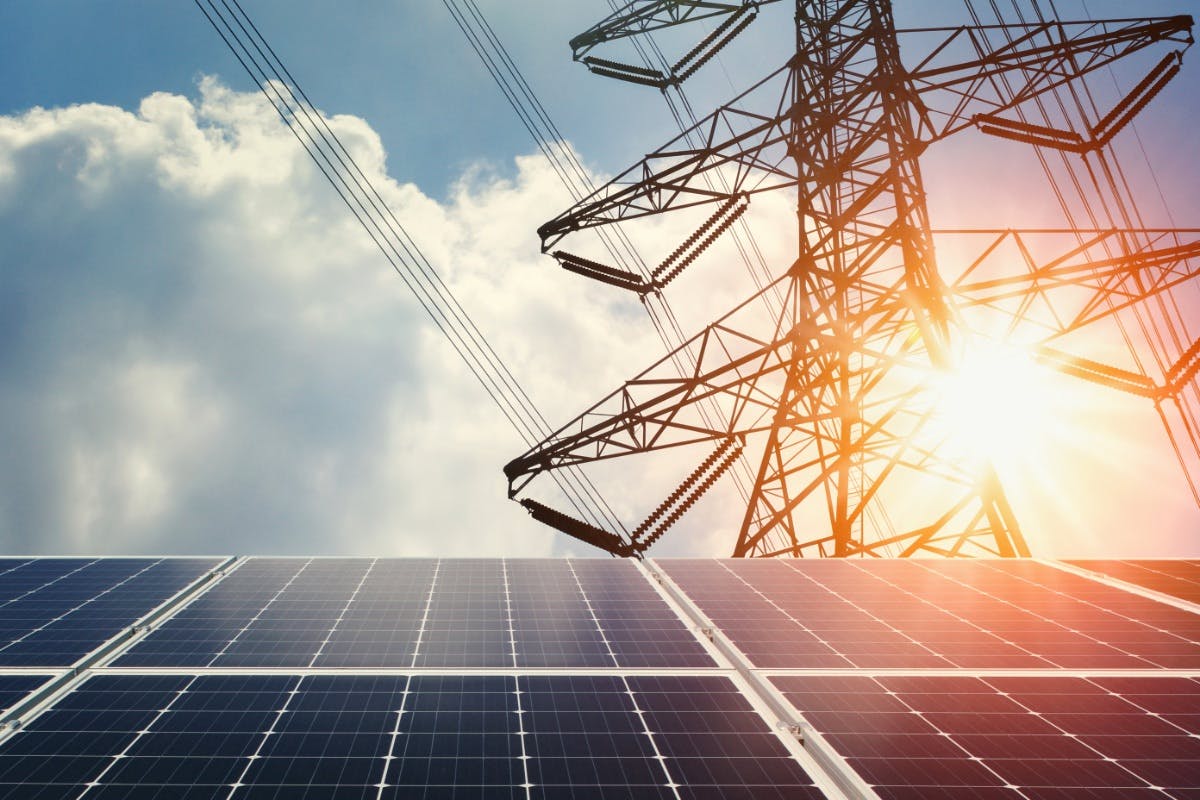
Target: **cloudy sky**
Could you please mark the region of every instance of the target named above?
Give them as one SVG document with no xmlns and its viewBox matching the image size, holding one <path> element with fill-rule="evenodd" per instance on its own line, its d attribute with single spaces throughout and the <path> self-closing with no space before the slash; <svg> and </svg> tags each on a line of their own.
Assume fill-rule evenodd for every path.
<svg viewBox="0 0 1200 800">
<path fill-rule="evenodd" d="M 501 465 L 525 449 L 190 2 L 59 0 L 0 4 L 0 319 L 0 551 L 19 553 L 284 553 L 545 555 L 586 552 L 536 524 L 506 497 Z M 370 0 L 353 4 L 251 0 L 244 5 L 549 420 L 562 422 L 661 355 L 661 344 L 634 300 L 559 271 L 539 253 L 534 229 L 570 202 L 441 4 Z M 1197 553 L 1200 514 L 1185 495 L 1151 411 L 1118 404 L 1095 412 L 1097 424 L 1126 432 L 1120 448 L 1050 492 L 1041 481 L 1016 477 L 1013 494 L 1043 552 Z M 565 136 L 600 179 L 671 137 L 671 119 L 653 92 L 595 78 L 569 60 L 568 39 L 603 15 L 606 3 L 479 3 Z M 1151 108 L 1140 132 L 1159 168 L 1164 199 L 1182 226 L 1197 220 L 1194 172 L 1182 153 L 1199 114 L 1197 58 L 1191 52 L 1184 72 Z M 695 87 L 692 102 L 702 111 L 782 61 L 790 18 L 781 5 L 763 10 L 783 25 L 758 24 Z M 927 169 L 932 208 L 961 224 L 1015 225 L 1029 198 L 997 197 L 989 207 L 937 200 L 937 189 L 969 168 L 979 170 L 979 185 L 1001 180 L 1002 165 L 982 163 L 961 146 Z M 663 544 L 665 553 L 725 554 L 738 518 L 730 496 L 719 493 Z M 690 333 L 741 295 L 716 271 L 682 284 L 672 301 Z M 640 492 L 643 474 L 618 476 L 608 499 L 628 522 L 642 517 L 658 499 Z M 911 4 L 915 21 L 931 21 L 947 3 Z M 763 248 L 783 260 L 788 239 L 764 233 Z M 1124 5 L 1091 1 L 1087 9 L 1099 17 Z M 1146 13 L 1169 13 L 1181 3 L 1146 3 Z"/>
</svg>

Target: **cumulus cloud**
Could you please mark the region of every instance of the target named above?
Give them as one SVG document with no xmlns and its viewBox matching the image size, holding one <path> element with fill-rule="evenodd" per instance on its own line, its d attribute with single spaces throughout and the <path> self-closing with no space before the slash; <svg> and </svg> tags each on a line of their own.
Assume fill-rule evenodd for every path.
<svg viewBox="0 0 1200 800">
<path fill-rule="evenodd" d="M 33 111 L 0 119 L 0 457 L 0 550 L 17 553 L 286 553 L 543 555 L 589 551 L 538 525 L 506 498 L 501 466 L 525 447 L 260 95 L 236 93 L 207 78 L 194 99 L 155 93 L 134 111 L 96 105 Z M 388 178 L 385 148 L 363 119 L 339 115 L 331 124 L 552 424 L 560 424 L 657 358 L 663 350 L 640 307 L 627 294 L 565 274 L 538 252 L 534 229 L 570 203 L 541 157 L 526 156 L 501 169 L 481 164 L 467 172 L 442 203 Z M 699 460 L 692 455 L 611 462 L 605 475 L 608 499 L 626 521 L 639 519 Z M 749 291 L 744 279 L 711 263 L 732 254 L 719 248 L 708 264 L 681 277 L 671 291 L 685 331 L 692 333 Z M 667 553 L 725 554 L 740 516 L 736 494 L 724 481 L 663 545 Z M 778 235 L 759 239 L 769 264 L 784 262 L 794 239 L 794 211 L 785 197 L 764 196 L 753 212 L 782 221 Z M 692 228 L 667 218 L 650 224 L 645 241 L 680 241 Z M 1060 510 L 1043 518 L 1081 532 L 1071 543 L 1086 543 L 1092 519 L 1068 519 Z"/>
<path fill-rule="evenodd" d="M 12 552 L 267 552 L 548 554 L 563 545 L 505 499 L 501 465 L 524 447 L 265 103 L 257 95 L 232 92 L 208 78 L 195 100 L 166 94 L 150 95 L 135 112 L 92 104 L 0 118 L 0 376 L 0 431 L 6 444 L 0 467 L 0 549 Z M 358 118 L 336 117 L 329 121 L 516 373 L 535 368 L 527 387 L 560 420 L 618 379 L 619 362 L 635 360 L 643 325 L 634 304 L 579 281 L 564 280 L 538 255 L 534 227 L 568 202 L 552 174 L 534 158 L 521 158 L 509 179 L 482 168 L 466 176 L 445 205 L 387 178 L 384 150 L 372 130 Z M 635 335 L 612 339 L 612 327 L 638 328 Z"/>
</svg>

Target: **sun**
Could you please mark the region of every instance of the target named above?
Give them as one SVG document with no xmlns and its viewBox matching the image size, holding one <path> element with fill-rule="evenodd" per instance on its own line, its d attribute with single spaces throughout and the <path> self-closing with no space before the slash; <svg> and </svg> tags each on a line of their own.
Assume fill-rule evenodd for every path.
<svg viewBox="0 0 1200 800">
<path fill-rule="evenodd" d="M 1037 460 L 1040 453 L 1047 445 L 1057 424 L 1053 371 L 1037 363 L 1029 350 L 985 337 L 974 337 L 961 349 L 956 366 L 935 376 L 931 381 L 934 408 L 930 424 L 943 443 L 944 453 L 954 459 L 982 465 L 1015 466 Z"/>
</svg>

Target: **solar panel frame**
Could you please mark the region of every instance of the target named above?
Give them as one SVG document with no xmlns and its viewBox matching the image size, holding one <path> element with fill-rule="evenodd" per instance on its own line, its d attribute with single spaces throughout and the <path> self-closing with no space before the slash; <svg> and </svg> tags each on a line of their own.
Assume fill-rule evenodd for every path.
<svg viewBox="0 0 1200 800">
<path fill-rule="evenodd" d="M 185 673 L 98 672 L 47 705 L 24 729 L 0 743 L 0 796 L 73 796 L 88 786 L 87 796 L 233 796 L 411 796 L 414 791 L 477 797 L 646 796 L 670 798 L 755 792 L 755 796 L 814 798 L 826 796 L 728 676 L 590 674 L 289 673 L 204 670 Z"/>
<path fill-rule="evenodd" d="M 656 560 L 657 564 L 756 668 L 867 669 L 1039 669 L 1200 668 L 1200 616 L 1034 561 L 818 561 L 798 562 Z M 944 609 L 926 597 L 947 601 Z M 1010 591 L 1015 600 L 1000 595 Z"/>
<path fill-rule="evenodd" d="M 547 668 L 697 668 L 713 666 L 712 657 L 639 569 L 628 562 L 550 559 L 250 559 L 125 653 L 115 663 L 120 667 L 167 668 L 265 668 L 452 669 Z"/>
<path fill-rule="evenodd" d="M 1068 565 L 1148 590 L 1164 594 L 1196 606 L 1200 605 L 1200 559 L 1072 559 L 1064 562 Z"/>
<path fill-rule="evenodd" d="M 1200 714 L 1170 715 L 1169 709 L 1200 709 L 1200 675 L 1190 678 L 1163 674 L 1129 677 L 1052 674 L 873 674 L 863 672 L 775 676 L 770 679 L 800 715 L 869 783 L 884 796 L 919 796 L 919 792 L 957 786 L 960 793 L 982 789 L 999 796 L 1004 788 L 1012 798 L 1065 790 L 1091 797 L 1093 791 L 1119 790 L 1126 796 L 1166 797 L 1200 789 L 1200 725 L 1191 724 Z"/>
<path fill-rule="evenodd" d="M 0 666 L 26 668 L 74 666 L 140 620 L 153 615 L 219 565 L 219 558 L 141 558 L 117 559 L 71 558 L 40 558 L 12 564 L 0 576 L 0 615 Z"/>
</svg>

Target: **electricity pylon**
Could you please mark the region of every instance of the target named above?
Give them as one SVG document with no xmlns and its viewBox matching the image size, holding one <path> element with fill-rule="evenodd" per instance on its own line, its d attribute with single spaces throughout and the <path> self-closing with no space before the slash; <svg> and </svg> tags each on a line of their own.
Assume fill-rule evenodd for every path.
<svg viewBox="0 0 1200 800">
<path fill-rule="evenodd" d="M 795 52 L 784 66 L 539 229 L 543 247 L 568 269 L 637 294 L 660 292 L 765 191 L 794 192 L 798 211 L 797 257 L 743 303 L 505 467 L 514 499 L 545 471 L 706 442 L 713 452 L 632 532 L 601 530 L 528 497 L 520 500 L 536 519 L 617 555 L 641 555 L 739 458 L 748 458 L 753 478 L 733 556 L 1028 555 L 1028 546 L 991 463 L 957 453 L 938 423 L 939 377 L 956 372 L 982 330 L 997 330 L 1039 362 L 1071 376 L 1149 399 L 1175 432 L 1172 441 L 1196 444 L 1195 375 L 1200 364 L 1200 339 L 1192 339 L 1173 293 L 1200 268 L 1200 242 L 1180 231 L 1143 229 L 1118 181 L 1094 181 L 1092 196 L 1109 214 L 1089 230 L 992 231 L 977 257 L 940 269 L 919 165 L 924 152 L 952 135 L 986 134 L 1027 143 L 1090 171 L 1111 162 L 1109 142 L 1173 78 L 1191 41 L 1191 17 L 1069 22 L 1050 21 L 897 31 L 888 0 L 797 0 Z M 571 42 L 577 58 L 597 73 L 667 90 L 691 75 L 753 19 L 765 3 L 698 0 L 636 0 Z M 645 275 L 561 249 L 560 244 L 582 230 L 690 210 L 704 211 L 699 229 Z M 591 54 L 614 41 L 700 20 L 720 23 L 674 64 L 659 70 Z M 1105 324 L 1143 332 L 1131 346 L 1133 365 L 1119 365 L 1070 348 L 1074 333 Z M 1085 81 L 1098 70 L 1141 59 L 1152 65 L 1131 91 L 1105 107 L 1098 106 Z"/>
</svg>

